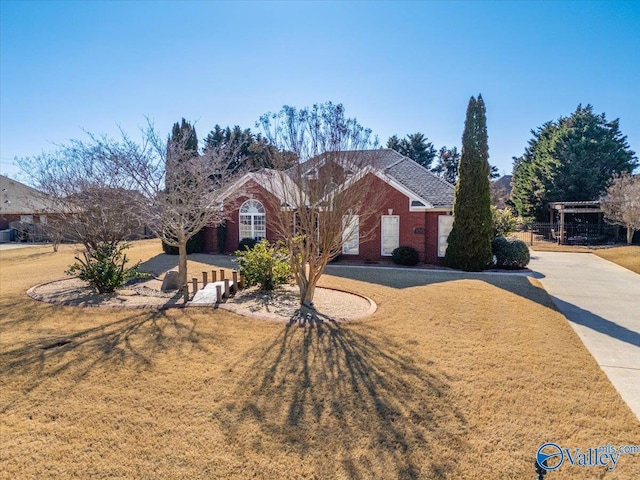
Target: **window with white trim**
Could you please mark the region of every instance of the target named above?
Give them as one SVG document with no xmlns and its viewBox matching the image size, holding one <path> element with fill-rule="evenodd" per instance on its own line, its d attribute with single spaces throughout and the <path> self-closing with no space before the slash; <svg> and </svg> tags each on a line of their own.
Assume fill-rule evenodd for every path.
<svg viewBox="0 0 640 480">
<path fill-rule="evenodd" d="M 391 256 L 394 249 L 399 248 L 399 221 L 400 219 L 398 215 L 383 215 L 381 218 L 381 254 L 384 256 Z"/>
<path fill-rule="evenodd" d="M 342 221 L 343 228 L 342 241 L 342 253 L 346 255 L 359 255 L 359 215 L 344 215 Z"/>
<path fill-rule="evenodd" d="M 257 200 L 251 199 L 243 203 L 239 212 L 239 239 L 240 241 L 246 238 L 253 238 L 259 240 L 266 238 L 266 221 L 265 210 L 263 204 Z"/>
<path fill-rule="evenodd" d="M 33 215 L 21 215 L 20 218 L 20 222 L 22 223 L 29 224 L 33 224 L 34 222 Z"/>
<path fill-rule="evenodd" d="M 446 252 L 448 245 L 448 238 L 453 226 L 454 216 L 450 215 L 439 215 L 438 218 L 438 257 L 445 257 Z"/>
</svg>

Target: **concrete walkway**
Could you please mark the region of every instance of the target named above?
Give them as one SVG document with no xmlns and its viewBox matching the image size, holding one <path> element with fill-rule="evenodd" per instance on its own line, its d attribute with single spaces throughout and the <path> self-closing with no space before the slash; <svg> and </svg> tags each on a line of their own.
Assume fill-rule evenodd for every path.
<svg viewBox="0 0 640 480">
<path fill-rule="evenodd" d="M 53 248 L 51 243 L 42 243 L 20 242 L 11 242 L 9 243 L 0 243 L 0 251 L 7 250 L 17 249 L 22 248 L 36 247 L 45 246 L 50 246 Z"/>
<path fill-rule="evenodd" d="M 640 420 L 640 275 L 594 255 L 586 253 L 533 252 L 529 268 L 541 275 L 540 281 L 607 376 L 636 415 Z"/>
</svg>

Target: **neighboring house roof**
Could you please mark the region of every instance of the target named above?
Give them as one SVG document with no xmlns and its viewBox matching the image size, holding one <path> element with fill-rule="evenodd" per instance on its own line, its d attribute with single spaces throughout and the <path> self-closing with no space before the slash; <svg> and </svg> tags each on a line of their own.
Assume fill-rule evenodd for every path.
<svg viewBox="0 0 640 480">
<path fill-rule="evenodd" d="M 504 187 L 510 190 L 511 189 L 512 175 L 503 175 L 503 176 L 497 179 L 493 180 L 493 182 L 497 185 Z"/>
<path fill-rule="evenodd" d="M 507 194 L 507 196 L 509 196 L 511 192 L 512 188 L 511 181 L 512 183 L 512 175 L 504 175 L 498 179 L 492 180 L 492 183 L 495 187 L 503 189 Z"/>
<path fill-rule="evenodd" d="M 0 215 L 13 215 L 28 214 L 51 213 L 55 210 L 49 197 L 43 193 L 31 187 L 2 175 L 0 175 Z"/>
</svg>

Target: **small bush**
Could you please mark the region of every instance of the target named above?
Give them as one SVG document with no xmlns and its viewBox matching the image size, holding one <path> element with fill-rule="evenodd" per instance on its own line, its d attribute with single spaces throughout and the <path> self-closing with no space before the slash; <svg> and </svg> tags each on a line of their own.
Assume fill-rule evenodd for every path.
<svg viewBox="0 0 640 480">
<path fill-rule="evenodd" d="M 492 251 L 495 258 L 496 267 L 512 269 L 525 268 L 528 264 L 530 260 L 530 255 L 529 250 L 525 242 L 514 238 L 497 237 L 492 240 Z"/>
<path fill-rule="evenodd" d="M 500 209 L 493 206 L 491 207 L 492 215 L 493 237 L 503 237 L 515 231 L 518 226 L 518 219 L 510 208 Z"/>
<path fill-rule="evenodd" d="M 341 253 L 337 253 L 329 259 L 329 263 L 337 263 L 341 261 L 342 259 L 342 255 Z"/>
<path fill-rule="evenodd" d="M 77 276 L 82 280 L 86 281 L 100 293 L 111 293 L 123 286 L 125 282 L 131 278 L 137 277 L 148 276 L 138 271 L 139 263 L 130 268 L 125 268 L 125 264 L 129 261 L 123 251 L 130 246 L 126 244 L 113 245 L 106 243 L 101 243 L 94 249 L 83 253 L 83 259 L 76 257 L 77 263 L 75 263 L 66 271 L 67 275 Z"/>
<path fill-rule="evenodd" d="M 291 277 L 291 268 L 289 260 L 289 253 L 285 248 L 279 245 L 272 245 L 265 239 L 258 243 L 251 249 L 238 250 L 236 253 L 240 267 L 240 273 L 244 279 L 246 286 L 258 285 L 261 290 L 271 290 L 280 285 L 288 282 Z"/>
<path fill-rule="evenodd" d="M 188 240 L 186 246 L 186 250 L 188 255 L 195 253 L 203 253 L 204 249 L 204 230 L 201 230 Z M 162 245 L 163 252 L 170 255 L 178 255 L 179 253 L 178 247 L 171 246 L 167 244 L 163 240 Z"/>
<path fill-rule="evenodd" d="M 260 241 L 254 238 L 243 238 L 239 243 L 238 251 L 248 250 L 252 250 L 259 242 Z"/>
<path fill-rule="evenodd" d="M 393 250 L 392 255 L 392 260 L 395 264 L 413 266 L 419 263 L 419 255 L 415 248 L 408 246 L 401 246 Z"/>
</svg>

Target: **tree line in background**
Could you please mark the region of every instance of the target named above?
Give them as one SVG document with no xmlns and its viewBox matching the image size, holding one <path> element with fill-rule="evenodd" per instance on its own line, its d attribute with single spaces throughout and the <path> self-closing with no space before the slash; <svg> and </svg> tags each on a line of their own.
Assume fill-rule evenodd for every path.
<svg viewBox="0 0 640 480">
<path fill-rule="evenodd" d="M 545 221 L 548 215 L 549 202 L 598 200 L 605 192 L 612 178 L 617 175 L 632 172 L 638 165 L 637 158 L 627 143 L 627 137 L 622 134 L 619 127 L 619 120 L 607 121 L 604 114 L 594 114 L 592 105 L 580 106 L 570 116 L 547 122 L 534 130 L 523 155 L 514 159 L 511 201 L 518 214 L 523 217 Z"/>
<path fill-rule="evenodd" d="M 401 139 L 394 135 L 388 139 L 386 146 L 415 161 L 441 178 L 450 183 L 455 185 L 458 178 L 458 171 L 461 155 L 456 146 L 450 148 L 443 146 L 437 151 L 434 146 L 423 133 L 418 132 L 414 134 L 409 134 L 404 138 Z M 490 165 L 490 178 L 493 179 L 500 176 L 497 167 Z M 436 160 L 436 164 L 432 166 L 433 160 Z"/>
</svg>

